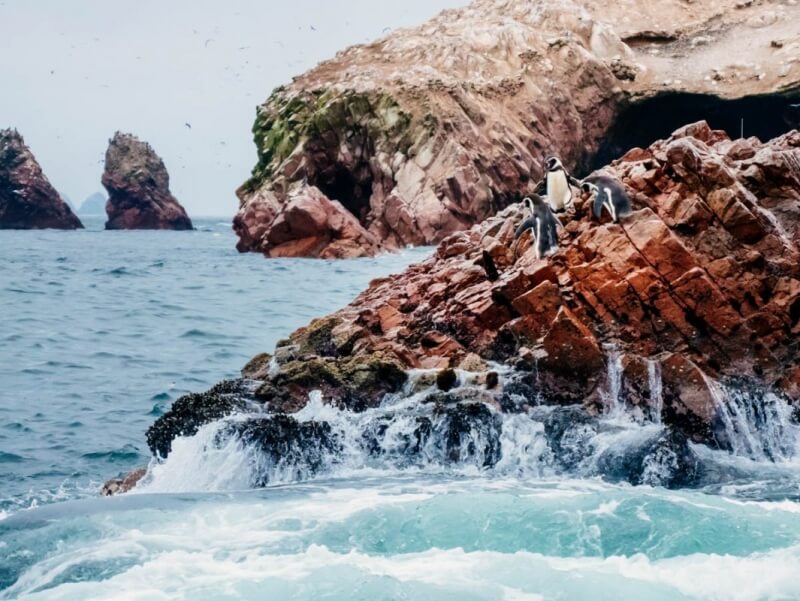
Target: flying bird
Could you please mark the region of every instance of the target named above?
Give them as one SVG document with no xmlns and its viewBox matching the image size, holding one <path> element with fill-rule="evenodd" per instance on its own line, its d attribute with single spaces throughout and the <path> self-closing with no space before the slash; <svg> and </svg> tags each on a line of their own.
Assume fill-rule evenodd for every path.
<svg viewBox="0 0 800 601">
<path fill-rule="evenodd" d="M 192 128 L 191 124 L 187 122 L 185 122 L 185 126 L 190 129 Z"/>
<path fill-rule="evenodd" d="M 210 38 L 204 42 L 204 46 L 207 47 L 208 47 L 209 43 L 213 42 L 214 40 Z"/>
</svg>

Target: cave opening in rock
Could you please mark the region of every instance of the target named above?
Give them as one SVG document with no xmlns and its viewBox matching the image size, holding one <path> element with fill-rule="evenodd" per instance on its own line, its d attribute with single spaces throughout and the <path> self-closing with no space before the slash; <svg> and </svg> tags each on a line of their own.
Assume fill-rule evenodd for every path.
<svg viewBox="0 0 800 601">
<path fill-rule="evenodd" d="M 349 168 L 339 163 L 334 163 L 317 175 L 316 181 L 314 183 L 329 199 L 338 201 L 363 224 L 370 209 L 370 199 L 372 192 L 372 176 L 368 165 L 357 165 L 353 168 Z"/>
<path fill-rule="evenodd" d="M 712 128 L 725 130 L 732 139 L 754 136 L 766 141 L 793 129 L 800 128 L 800 90 L 779 94 L 753 96 L 729 100 L 710 95 L 669 92 L 632 104 L 622 110 L 606 134 L 597 152 L 588 162 L 588 171 L 602 167 L 634 147 L 645 148 L 657 140 L 667 138 L 674 131 L 684 125 L 702 120 L 707 121 Z"/>
<path fill-rule="evenodd" d="M 373 186 L 373 177 L 368 158 L 373 155 L 371 140 L 367 137 L 355 137 L 348 139 L 346 145 L 341 145 L 337 139 L 333 140 L 321 136 L 310 141 L 306 147 L 307 154 L 313 158 L 311 169 L 308 174 L 308 183 L 319 188 L 329 199 L 338 201 L 364 225 L 369 212 Z"/>
</svg>

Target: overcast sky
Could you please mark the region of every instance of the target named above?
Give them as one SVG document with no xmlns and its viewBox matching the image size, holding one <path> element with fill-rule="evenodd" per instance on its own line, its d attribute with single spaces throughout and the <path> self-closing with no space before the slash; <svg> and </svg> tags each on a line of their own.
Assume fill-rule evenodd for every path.
<svg viewBox="0 0 800 601">
<path fill-rule="evenodd" d="M 257 105 L 267 98 L 272 89 L 350 45 L 375 39 L 390 29 L 418 24 L 445 8 L 467 4 L 467 0 L 404 0 L 397 2 L 370 0 L 81 0 L 0 0 L 0 127 L 18 128 L 54 186 L 77 204 L 101 188 L 102 161 L 108 140 L 117 129 L 135 134 L 153 145 L 170 171 L 172 191 L 192 215 L 232 216 L 238 206 L 233 190 L 247 178 L 256 159 L 250 131 Z"/>
</svg>

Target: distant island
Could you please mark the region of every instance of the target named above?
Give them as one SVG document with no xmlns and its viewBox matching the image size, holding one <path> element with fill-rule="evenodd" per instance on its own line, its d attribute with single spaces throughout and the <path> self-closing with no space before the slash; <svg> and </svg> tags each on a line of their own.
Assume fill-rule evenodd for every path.
<svg viewBox="0 0 800 601">
<path fill-rule="evenodd" d="M 98 191 L 88 196 L 83 202 L 78 210 L 78 214 L 84 216 L 106 216 L 106 206 L 107 196 L 102 192 Z"/>
</svg>

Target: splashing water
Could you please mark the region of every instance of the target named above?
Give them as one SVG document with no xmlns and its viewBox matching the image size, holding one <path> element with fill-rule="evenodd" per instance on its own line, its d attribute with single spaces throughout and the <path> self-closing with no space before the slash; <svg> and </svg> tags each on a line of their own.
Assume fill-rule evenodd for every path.
<svg viewBox="0 0 800 601">
<path fill-rule="evenodd" d="M 787 403 L 770 392 L 758 394 L 743 388 L 726 387 L 706 377 L 706 383 L 714 395 L 722 430 L 720 437 L 734 455 L 748 458 L 755 461 L 786 462 L 795 457 L 800 439 L 800 427 L 792 421 L 792 409 Z"/>
<path fill-rule="evenodd" d="M 608 357 L 607 362 L 607 384 L 608 388 L 605 399 L 606 403 L 606 412 L 609 416 L 620 417 L 625 414 L 625 409 L 620 399 L 620 395 L 622 388 L 622 379 L 623 375 L 622 356 L 615 344 L 606 344 L 604 348 Z"/>
<path fill-rule="evenodd" d="M 340 409 L 325 402 L 320 392 L 313 392 L 305 408 L 275 424 L 276 417 L 263 414 L 238 414 L 205 426 L 193 437 L 176 439 L 167 460 L 153 460 L 146 478 L 136 490 L 140 492 L 234 490 L 332 477 L 345 478 L 368 474 L 424 473 L 472 475 L 483 473 L 530 478 L 550 477 L 560 474 L 662 486 L 702 485 L 703 470 L 695 448 L 683 438 L 673 436 L 657 419 L 662 401 L 660 369 L 652 362 L 648 371 L 655 410 L 653 420 L 638 420 L 621 405 L 597 419 L 579 407 L 534 406 L 520 413 L 503 413 L 480 401 L 449 404 L 428 402 L 436 386 L 419 386 L 427 372 L 414 372 L 403 392 L 388 396 L 380 407 L 358 412 Z M 763 462 L 790 461 L 797 451 L 798 427 L 791 422 L 791 407 L 770 393 L 762 398 L 708 380 L 717 398 L 723 430 L 718 438 L 734 455 Z M 450 392 L 456 397 L 480 398 L 479 375 L 463 371 L 458 372 L 459 387 Z M 609 361 L 611 382 L 619 382 L 620 360 Z M 513 380 L 514 374 L 506 368 L 500 376 L 504 385 Z M 277 444 L 282 454 L 271 451 Z"/>
<path fill-rule="evenodd" d="M 663 394 L 661 370 L 660 362 L 656 360 L 648 360 L 648 385 L 650 394 L 651 410 L 651 419 L 653 423 L 662 424 L 663 400 Z"/>
</svg>

